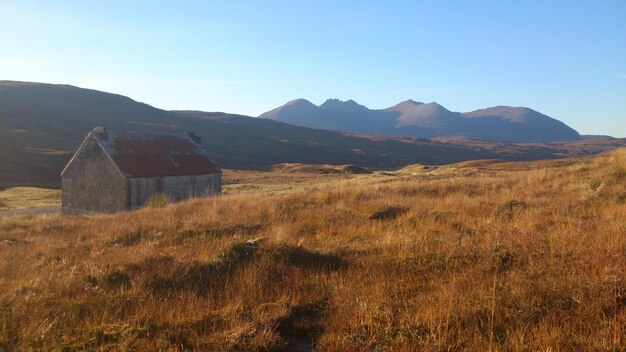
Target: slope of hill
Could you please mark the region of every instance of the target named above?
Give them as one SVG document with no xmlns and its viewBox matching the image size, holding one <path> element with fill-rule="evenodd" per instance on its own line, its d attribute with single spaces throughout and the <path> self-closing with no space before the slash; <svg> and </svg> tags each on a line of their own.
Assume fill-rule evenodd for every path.
<svg viewBox="0 0 626 352">
<path fill-rule="evenodd" d="M 105 126 L 110 129 L 156 131 L 193 131 L 199 135 L 214 159 L 224 168 L 263 169 L 279 163 L 351 164 L 378 169 L 396 168 L 409 164 L 443 164 L 474 159 L 528 160 L 593 154 L 624 144 L 624 140 L 593 140 L 562 144 L 528 145 L 461 140 L 445 141 L 349 134 L 301 127 L 280 122 L 237 115 L 191 111 L 170 112 L 155 108 L 123 96 L 64 85 L 0 81 L 0 188 L 24 185 L 30 186 L 59 187 L 59 173 L 79 144 L 85 132 L 96 126 Z M 296 105 L 307 103 L 299 101 Z"/>
<path fill-rule="evenodd" d="M 475 162 L 449 166 L 419 175 L 329 175 L 293 185 L 290 173 L 271 172 L 271 182 L 284 182 L 280 195 L 263 179 L 253 193 L 241 193 L 104 216 L 0 216 L 0 350 L 9 351 L 487 351 L 624 351 L 626 332 L 626 292 L 624 219 L 626 215 L 626 150 L 597 157 L 504 165 L 494 162 Z"/>
<path fill-rule="evenodd" d="M 123 96 L 69 86 L 22 82 L 0 81 L 0 187 L 15 185 L 35 185 L 49 187 L 58 186 L 60 170 L 71 156 L 82 139 L 85 132 L 96 126 L 105 125 L 112 129 L 137 129 L 161 127 L 168 127 L 168 123 L 172 121 L 172 114 L 132 100 Z"/>
<path fill-rule="evenodd" d="M 466 113 L 451 112 L 437 103 L 425 104 L 409 100 L 383 110 L 371 110 L 351 100 L 342 102 L 332 98 L 318 107 L 302 98 L 263 114 L 259 117 L 307 127 L 329 129 L 350 132 L 379 134 L 395 136 L 410 136 L 427 138 L 449 136 L 457 136 L 514 142 L 546 142 L 580 140 L 580 136 L 576 131 L 559 121 L 528 108 L 499 106 Z"/>
<path fill-rule="evenodd" d="M 542 142 L 576 140 L 581 139 L 581 136 L 575 131 L 560 121 L 556 120 L 529 108 L 517 107 L 498 106 L 461 114 L 465 121 L 466 126 L 471 126 L 474 136 L 480 138 L 489 138 L 495 135 L 500 136 L 498 139 L 507 140 L 516 140 L 528 142 Z"/>
</svg>

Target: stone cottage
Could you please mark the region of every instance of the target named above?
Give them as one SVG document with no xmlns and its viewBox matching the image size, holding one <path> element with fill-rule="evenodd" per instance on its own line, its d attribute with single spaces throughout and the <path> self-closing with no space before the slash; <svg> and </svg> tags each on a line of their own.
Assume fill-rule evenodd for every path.
<svg viewBox="0 0 626 352">
<path fill-rule="evenodd" d="M 176 201 L 219 193 L 221 189 L 221 171 L 209 157 L 206 150 L 200 143 L 200 138 L 190 132 L 177 134 L 129 132 L 117 132 L 98 127 L 88 133 L 75 154 L 61 173 L 62 185 L 62 211 L 67 214 L 89 212 L 114 212 L 139 208 L 144 205 L 156 193 L 162 194 L 172 201 Z"/>
</svg>

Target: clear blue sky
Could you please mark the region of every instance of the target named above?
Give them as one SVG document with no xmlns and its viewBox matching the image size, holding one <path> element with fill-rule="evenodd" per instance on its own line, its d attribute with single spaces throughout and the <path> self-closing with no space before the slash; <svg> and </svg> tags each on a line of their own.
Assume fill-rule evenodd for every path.
<svg viewBox="0 0 626 352">
<path fill-rule="evenodd" d="M 626 1 L 218 1 L 0 1 L 0 79 L 61 83 L 119 93 L 164 109 L 193 109 L 257 115 L 295 98 L 306 98 L 317 104 L 328 98 L 352 99 L 371 108 L 384 108 L 406 99 L 427 102 L 436 101 L 454 111 L 468 111 L 494 105 L 528 106 L 565 122 L 585 134 L 608 134 L 626 138 Z"/>
</svg>

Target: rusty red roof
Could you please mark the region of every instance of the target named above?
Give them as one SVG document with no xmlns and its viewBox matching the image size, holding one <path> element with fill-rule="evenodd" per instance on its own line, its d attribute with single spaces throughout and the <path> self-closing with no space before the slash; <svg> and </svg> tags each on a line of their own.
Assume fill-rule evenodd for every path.
<svg viewBox="0 0 626 352">
<path fill-rule="evenodd" d="M 206 150 L 195 136 L 188 134 L 166 134 L 106 131 L 99 133 L 93 133 L 108 154 L 123 174 L 128 177 L 153 177 L 209 174 L 219 172 L 218 168 L 209 157 Z"/>
</svg>

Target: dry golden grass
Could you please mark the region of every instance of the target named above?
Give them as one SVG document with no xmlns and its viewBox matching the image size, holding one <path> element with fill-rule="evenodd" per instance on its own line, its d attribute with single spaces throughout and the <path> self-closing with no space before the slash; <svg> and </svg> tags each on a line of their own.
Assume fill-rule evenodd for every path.
<svg viewBox="0 0 626 352">
<path fill-rule="evenodd" d="M 339 181 L 352 178 L 357 176 L 350 174 L 338 174 L 320 173 L 315 171 L 311 172 L 289 172 L 285 173 L 278 171 L 272 171 L 266 172 L 262 171 L 242 170 L 223 170 L 223 185 L 222 192 L 225 194 L 242 194 L 257 193 L 261 192 L 270 195 L 278 194 L 328 183 L 335 184 Z"/>
<path fill-rule="evenodd" d="M 13 187 L 0 191 L 0 211 L 5 210 L 29 208 L 49 207 L 60 206 L 60 190 L 31 187 Z"/>
<path fill-rule="evenodd" d="M 281 350 L 364 351 L 624 351 L 626 342 L 626 150 L 590 159 L 531 163 L 501 163 L 471 164 L 471 173 L 459 172 L 405 174 L 379 173 L 324 182 L 279 193 L 236 193 L 208 199 L 114 215 L 25 217 L 0 217 L 0 350 L 123 350 L 276 351 Z"/>
</svg>

